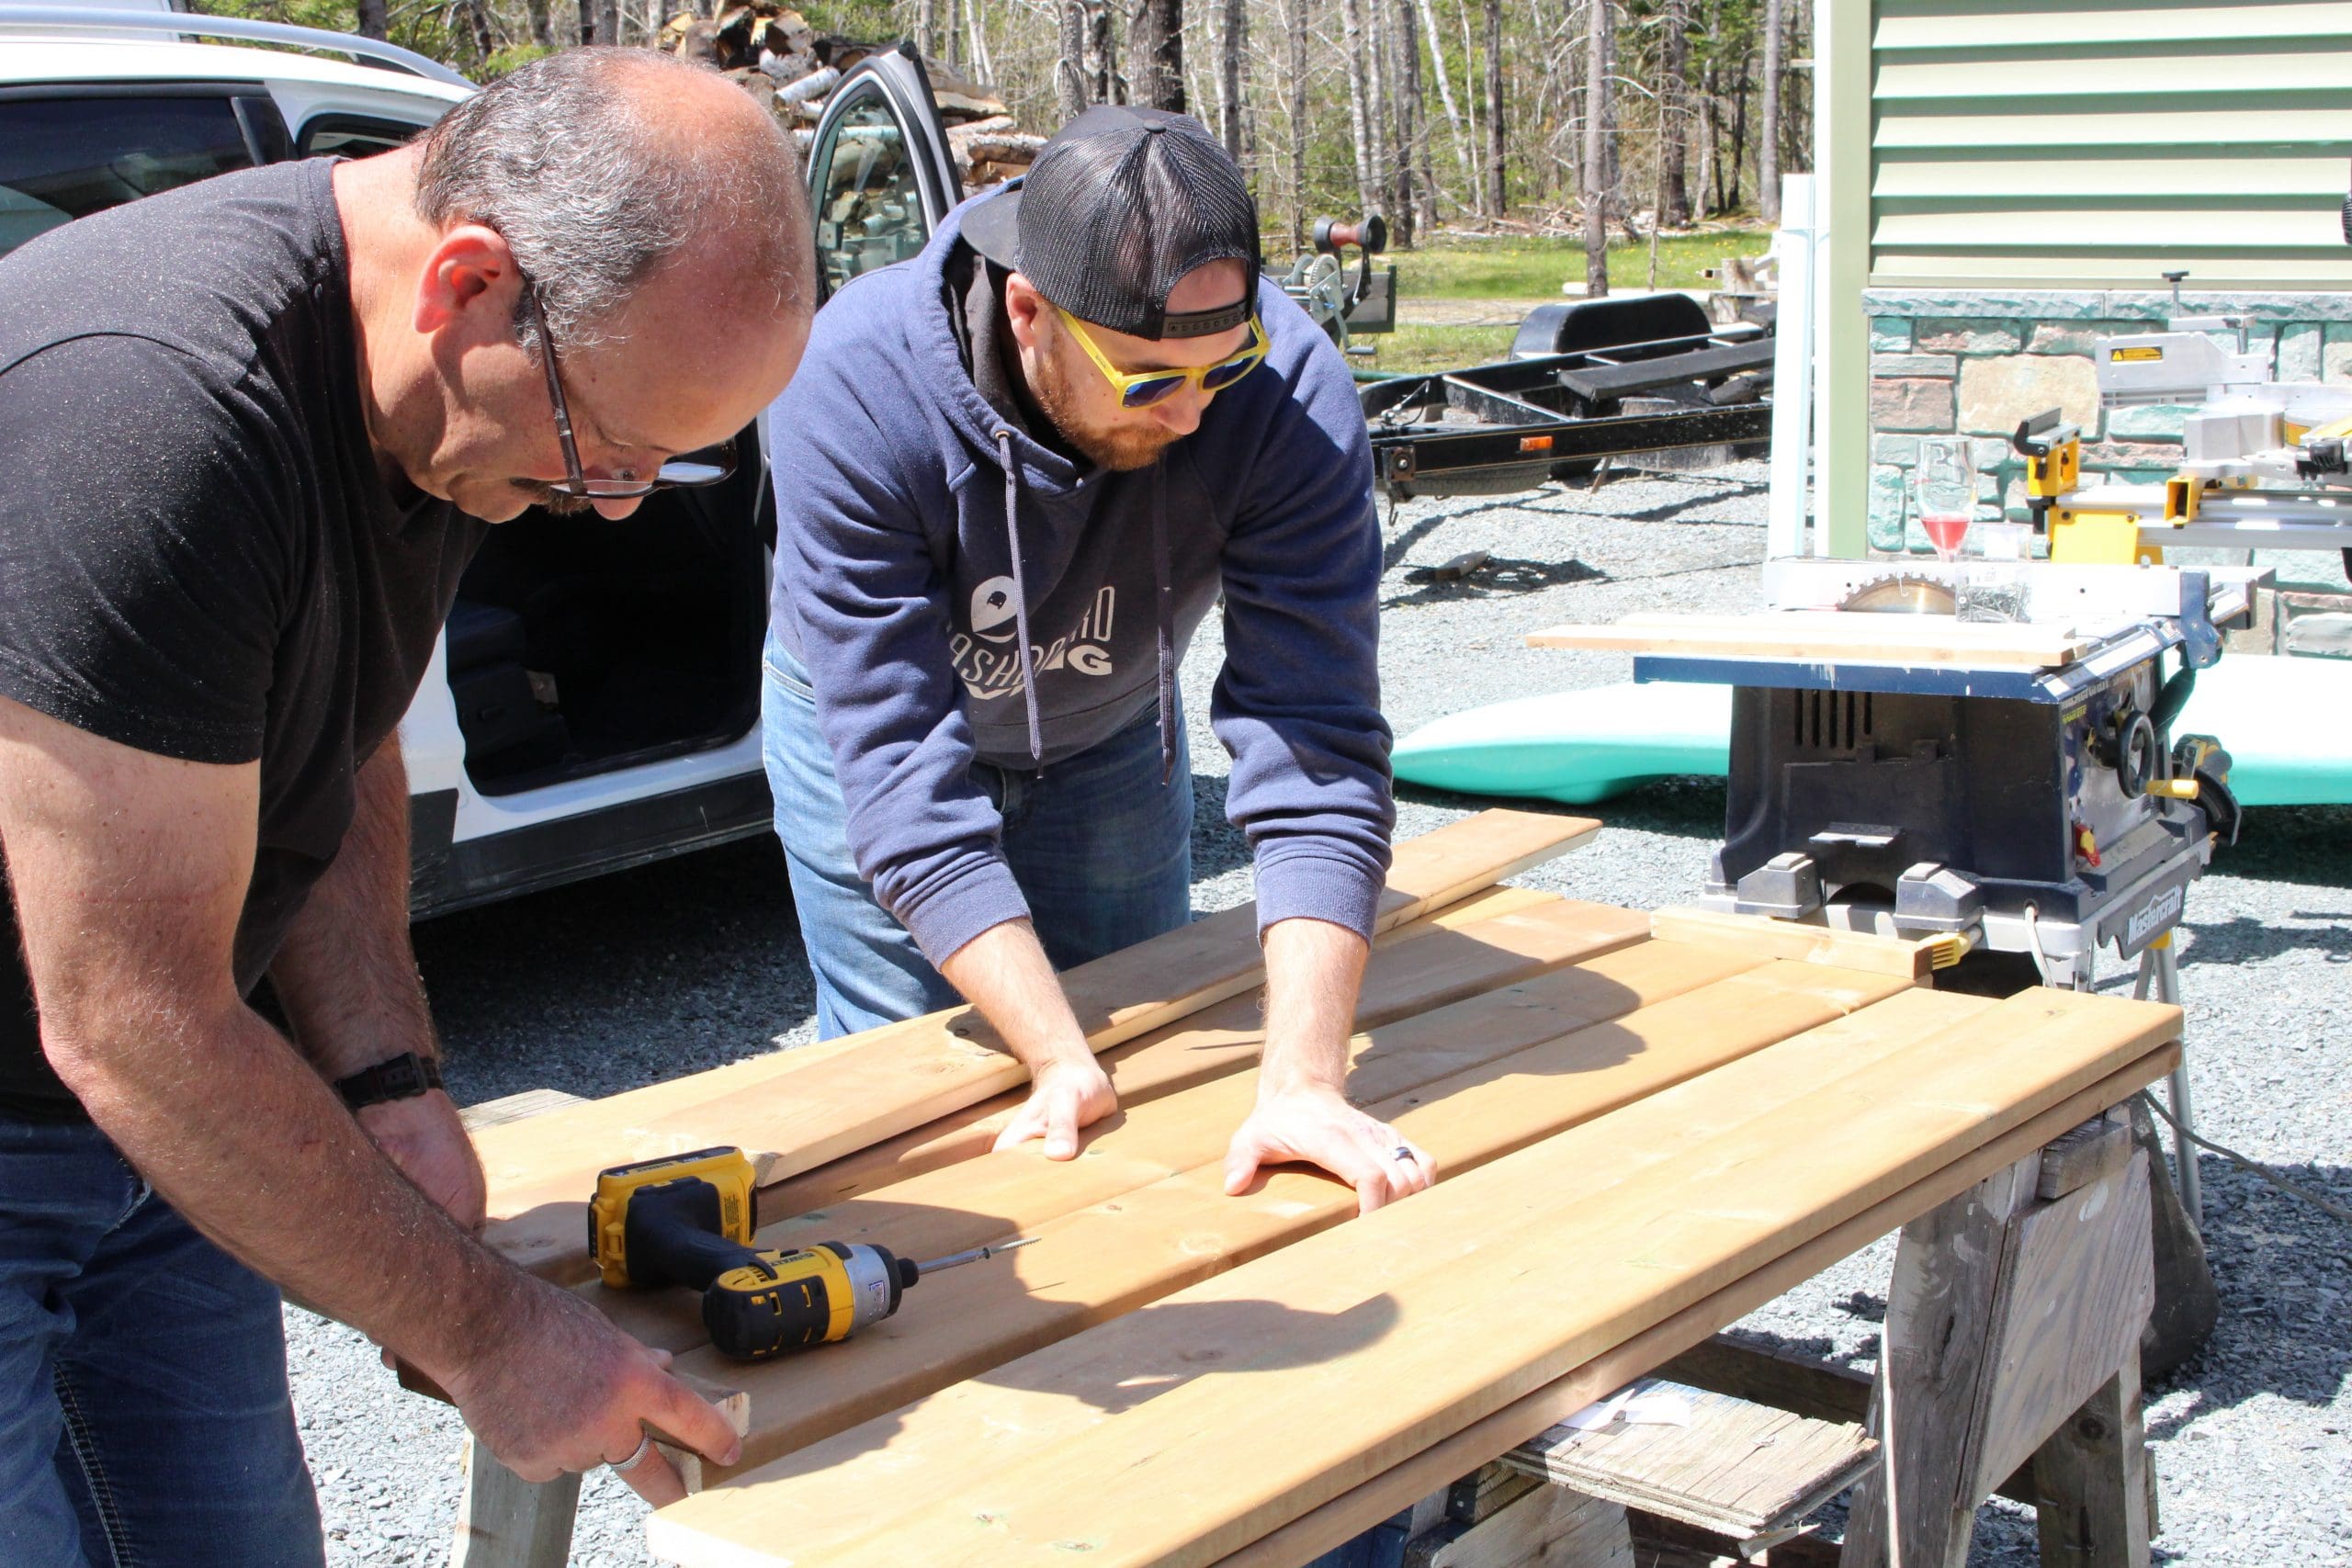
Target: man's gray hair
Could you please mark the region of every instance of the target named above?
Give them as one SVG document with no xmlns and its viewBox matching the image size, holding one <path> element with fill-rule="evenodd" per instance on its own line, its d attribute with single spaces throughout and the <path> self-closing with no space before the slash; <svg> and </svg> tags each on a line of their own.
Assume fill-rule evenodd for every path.
<svg viewBox="0 0 2352 1568">
<path fill-rule="evenodd" d="M 531 62 L 454 107 L 432 129 L 424 141 L 414 205 L 427 223 L 481 221 L 501 233 L 537 294 L 556 342 L 566 350 L 590 346 L 608 336 L 611 321 L 636 288 L 678 254 L 718 239 L 739 288 L 714 298 L 714 308 L 806 306 L 813 255 L 803 178 L 792 141 L 767 113 L 764 137 L 756 128 L 694 143 L 660 118 L 663 97 L 717 74 L 707 66 L 640 49 L 598 47 L 574 50 Z M 517 338 L 529 341 L 518 313 Z"/>
</svg>

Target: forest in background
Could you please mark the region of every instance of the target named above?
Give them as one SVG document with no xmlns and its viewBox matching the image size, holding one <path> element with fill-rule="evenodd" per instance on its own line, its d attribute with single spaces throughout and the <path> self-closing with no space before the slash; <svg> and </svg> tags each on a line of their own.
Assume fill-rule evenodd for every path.
<svg viewBox="0 0 2352 1568">
<path fill-rule="evenodd" d="M 1810 46 L 1814 0 L 810 0 L 797 8 L 820 33 L 868 41 L 912 39 L 940 72 L 995 86 L 1025 128 L 1047 131 L 1091 102 L 1125 102 L 1182 109 L 1204 120 L 1249 171 L 1275 251 L 1280 231 L 1298 245 L 1316 215 L 1383 213 L 1398 249 L 1442 232 L 1581 236 L 1589 269 L 1600 269 L 1608 242 L 1729 217 L 1776 220 L 1780 175 L 1807 167 L 1813 106 Z M 647 44 L 683 6 L 669 0 L 198 0 L 195 8 L 386 37 L 485 80 L 540 52 L 585 41 Z"/>
</svg>

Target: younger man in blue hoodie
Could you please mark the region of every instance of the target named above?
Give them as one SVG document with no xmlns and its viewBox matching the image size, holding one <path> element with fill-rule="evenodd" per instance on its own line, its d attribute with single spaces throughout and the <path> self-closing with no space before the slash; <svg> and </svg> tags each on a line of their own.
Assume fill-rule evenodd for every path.
<svg viewBox="0 0 2352 1568">
<path fill-rule="evenodd" d="M 857 278 L 820 313 L 800 374 L 767 419 L 780 520 L 764 704 L 767 764 L 825 1035 L 845 1033 L 970 999 L 1033 1073 L 1033 1093 L 999 1145 L 1042 1137 L 1049 1158 L 1074 1156 L 1080 1129 L 1115 1105 L 1054 972 L 1183 924 L 1189 917 L 1192 789 L 1175 671 L 1193 630 L 1222 598 L 1226 660 L 1211 697 L 1211 723 L 1233 760 L 1227 812 L 1251 842 L 1269 981 L 1260 1096 L 1227 1153 L 1227 1190 L 1243 1190 L 1261 1163 L 1306 1160 L 1349 1180 L 1365 1211 L 1430 1184 L 1429 1156 L 1344 1100 L 1345 1052 L 1394 819 L 1376 667 L 1376 591 L 1381 561 L 1364 423 L 1345 367 L 1330 343 L 1260 269 L 1256 211 L 1238 168 L 1196 120 L 1161 111 L 1091 108 L 1050 141 L 1023 184 L 965 203 L 914 261 Z"/>
</svg>

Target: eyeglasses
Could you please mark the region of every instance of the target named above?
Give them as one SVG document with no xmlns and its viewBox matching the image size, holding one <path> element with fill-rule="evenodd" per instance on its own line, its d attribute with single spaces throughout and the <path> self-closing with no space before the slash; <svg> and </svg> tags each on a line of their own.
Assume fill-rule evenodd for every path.
<svg viewBox="0 0 2352 1568">
<path fill-rule="evenodd" d="M 525 276 L 522 290 L 538 342 L 560 444 L 567 470 L 567 479 L 545 487 L 556 494 L 585 500 L 636 500 L 662 490 L 713 484 L 732 476 L 738 462 L 733 440 L 664 461 L 651 479 L 588 478 L 580 460 L 568 406 L 558 367 L 554 344 L 535 285 Z"/>
<path fill-rule="evenodd" d="M 1118 393 L 1122 407 L 1132 409 L 1152 406 L 1188 384 L 1211 395 L 1237 382 L 1264 360 L 1270 346 L 1256 314 L 1250 318 L 1250 342 L 1232 356 L 1205 367 L 1128 372 L 1115 367 L 1090 337 L 1083 323 L 1056 305 L 1056 312 L 1066 322 L 1089 357 Z"/>
</svg>

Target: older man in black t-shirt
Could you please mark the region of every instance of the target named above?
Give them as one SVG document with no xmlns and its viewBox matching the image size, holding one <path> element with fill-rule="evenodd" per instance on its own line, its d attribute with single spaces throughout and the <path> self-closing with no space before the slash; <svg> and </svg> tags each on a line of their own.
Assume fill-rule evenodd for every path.
<svg viewBox="0 0 2352 1568">
<path fill-rule="evenodd" d="M 809 239 L 794 153 L 767 113 L 718 74 L 644 52 L 588 51 L 531 65 L 455 109 L 421 146 L 360 163 L 306 162 L 231 175 L 66 226 L 0 262 L 0 831 L 16 913 L 0 956 L 0 1562 L 318 1562 L 323 1547 L 286 1393 L 277 1286 L 356 1325 L 440 1382 L 493 1451 L 530 1479 L 612 1461 L 656 1502 L 679 1489 L 644 1435 L 654 1427 L 726 1460 L 735 1440 L 722 1419 L 587 1306 L 481 1248 L 481 1171 L 431 1064 L 434 1034 L 406 939 L 406 790 L 394 737 L 481 528 L 537 502 L 624 515 L 675 456 L 725 441 L 783 388 L 807 339 Z M 282 1034 L 246 1005 L 266 975 L 290 1027 Z"/>
</svg>

